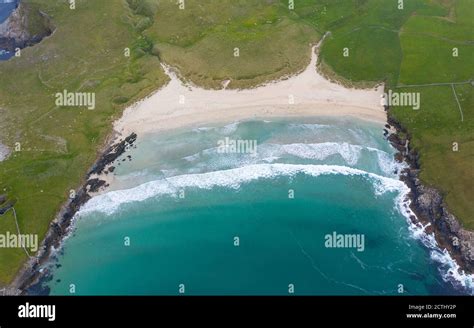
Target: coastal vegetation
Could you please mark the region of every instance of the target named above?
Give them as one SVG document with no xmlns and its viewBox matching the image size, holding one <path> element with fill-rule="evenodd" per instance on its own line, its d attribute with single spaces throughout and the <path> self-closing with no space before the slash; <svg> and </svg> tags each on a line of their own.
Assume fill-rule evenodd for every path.
<svg viewBox="0 0 474 328">
<path fill-rule="evenodd" d="M 408 130 L 412 147 L 418 152 L 421 169 L 420 177 L 424 183 L 440 190 L 450 211 L 459 218 L 466 229 L 474 229 L 474 203 L 469 200 L 474 198 L 472 184 L 474 179 L 474 4 L 468 0 L 444 1 L 406 1 L 403 11 L 397 8 L 397 1 L 366 1 L 367 10 L 363 16 L 353 15 L 341 27 L 331 30 L 332 34 L 323 45 L 321 52 L 321 61 L 339 75 L 355 84 L 366 81 L 385 81 L 387 91 L 420 93 L 421 105 L 418 111 L 409 106 L 392 106 L 390 114 Z M 343 57 L 343 50 L 346 46 L 349 50 L 349 56 Z"/>
<path fill-rule="evenodd" d="M 419 152 L 423 181 L 441 190 L 450 209 L 467 228 L 474 229 L 473 178 L 474 142 L 473 138 L 474 85 L 468 81 L 474 78 L 474 7 L 471 0 L 420 0 L 404 1 L 404 9 L 399 9 L 396 0 L 296 0 L 291 10 L 288 0 L 224 0 L 184 1 L 184 10 L 176 0 L 138 0 L 78 1 L 72 10 L 67 1 L 23 0 L 44 12 L 55 26 L 55 33 L 33 47 L 25 48 L 20 56 L 0 64 L 0 140 L 12 150 L 8 159 L 0 163 L 0 192 L 14 202 L 19 227 L 22 233 L 36 233 L 42 239 L 61 206 L 82 182 L 112 130 L 112 122 L 120 116 L 122 109 L 167 83 L 167 78 L 159 64 L 164 62 L 177 68 L 184 79 L 207 88 L 221 88 L 223 80 L 230 80 L 229 88 L 251 87 L 302 70 L 310 61 L 309 45 L 317 42 L 325 32 L 331 31 L 321 48 L 320 65 L 332 79 L 347 81 L 357 86 L 371 86 L 384 81 L 389 89 L 421 93 L 421 107 L 416 111 L 408 107 L 393 107 L 392 113 L 409 131 L 413 145 Z M 0 249 L 0 285 L 8 285 L 27 257 L 22 249 Z M 54 94 L 65 91 L 95 92 L 96 106 L 95 110 L 56 106 Z M 16 229 L 14 213 L 10 211 L 0 218 L 0 234 Z M 449 83 L 445 85 L 411 87 L 406 85 Z M 453 142 L 459 143 L 459 151 L 453 152 Z M 452 57 L 454 47 L 458 48 L 458 57 Z M 453 91 L 457 94 L 462 118 Z M 467 82 L 459 85 L 450 85 L 454 82 Z"/>
</svg>

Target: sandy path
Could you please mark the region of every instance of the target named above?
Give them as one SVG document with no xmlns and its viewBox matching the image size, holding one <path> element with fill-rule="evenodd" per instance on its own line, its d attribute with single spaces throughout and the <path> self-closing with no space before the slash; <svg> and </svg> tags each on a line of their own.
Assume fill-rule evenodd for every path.
<svg viewBox="0 0 474 328">
<path fill-rule="evenodd" d="M 317 56 L 316 52 L 318 45 L 311 48 L 312 54 L 310 65 L 302 72 L 285 80 L 272 82 L 254 89 L 236 90 L 207 90 L 193 86 L 186 86 L 168 68 L 164 67 L 171 80 L 168 84 L 147 98 L 133 105 L 125 110 L 122 118 L 115 122 L 115 130 L 122 135 L 127 135 L 133 132 L 139 134 L 161 131 L 190 126 L 194 127 L 206 124 L 236 121 L 255 118 L 321 116 L 352 116 L 366 120 L 382 123 L 386 123 L 386 114 L 380 102 L 383 89 L 383 85 L 371 90 L 349 89 L 327 80 L 316 71 Z"/>
</svg>

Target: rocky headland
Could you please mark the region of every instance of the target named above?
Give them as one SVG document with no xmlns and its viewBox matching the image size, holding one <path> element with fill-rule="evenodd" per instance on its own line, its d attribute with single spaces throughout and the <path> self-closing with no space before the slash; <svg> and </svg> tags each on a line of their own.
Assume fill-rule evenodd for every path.
<svg viewBox="0 0 474 328">
<path fill-rule="evenodd" d="M 402 172 L 401 179 L 410 187 L 411 209 L 416 215 L 418 219 L 423 225 L 428 225 L 425 231 L 429 233 L 433 232 L 438 245 L 443 249 L 447 249 L 451 256 L 465 273 L 474 274 L 474 232 L 464 229 L 457 218 L 450 212 L 444 200 L 441 192 L 434 188 L 426 185 L 419 178 L 420 167 L 419 160 L 419 155 L 416 150 L 410 146 L 410 134 L 398 121 L 391 116 L 389 111 L 387 128 L 397 131 L 396 133 L 388 134 L 388 140 L 398 151 L 396 157 L 398 161 L 404 161 L 410 166 Z M 417 220 L 413 216 L 412 220 Z"/>
<path fill-rule="evenodd" d="M 12 13 L 4 22 L 0 24 L 0 49 L 10 51 L 14 51 L 18 48 L 21 49 L 39 43 L 44 38 L 48 36 L 53 32 L 54 28 L 48 16 L 31 4 L 20 3 L 16 9 Z"/>
</svg>

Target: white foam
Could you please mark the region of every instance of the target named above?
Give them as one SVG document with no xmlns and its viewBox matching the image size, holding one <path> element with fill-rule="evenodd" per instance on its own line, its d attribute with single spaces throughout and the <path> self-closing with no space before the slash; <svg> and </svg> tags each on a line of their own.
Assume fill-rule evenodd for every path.
<svg viewBox="0 0 474 328">
<path fill-rule="evenodd" d="M 426 228 L 430 226 L 430 223 L 423 225 L 417 218 L 415 214 L 410 207 L 411 201 L 408 195 L 410 191 L 408 187 L 402 189 L 402 192 L 397 196 L 396 203 L 397 207 L 401 214 L 406 218 L 411 236 L 415 239 L 420 240 L 422 244 L 430 250 L 430 256 L 432 260 L 440 264 L 439 269 L 441 275 L 444 281 L 452 284 L 457 287 L 461 287 L 466 291 L 472 295 L 474 295 L 474 274 L 470 275 L 461 270 L 459 266 L 446 249 L 441 249 L 436 241 L 434 233 L 427 234 Z M 415 222 L 411 221 L 411 216 L 416 218 Z"/>
<path fill-rule="evenodd" d="M 232 134 L 236 132 L 240 123 L 241 122 L 237 121 L 228 124 L 224 126 L 220 127 L 214 126 L 216 127 L 208 127 L 206 126 L 195 128 L 192 131 L 196 133 L 212 131 L 217 131 L 222 134 L 224 135 L 228 135 Z"/>
<path fill-rule="evenodd" d="M 420 240 L 424 246 L 430 250 L 431 259 L 439 264 L 439 269 L 443 280 L 463 289 L 474 295 L 474 275 L 470 275 L 460 270 L 459 266 L 445 249 L 440 249 L 433 234 L 426 233 L 426 229 L 430 224 L 424 225 L 417 221 L 412 222 L 411 217 L 416 217 L 415 213 L 410 209 L 411 200 L 408 196 L 410 190 L 407 185 L 397 178 L 390 178 L 350 167 L 334 165 L 314 165 L 280 164 L 253 164 L 237 168 L 212 172 L 180 175 L 145 183 L 130 189 L 113 191 L 94 197 L 81 208 L 78 215 L 94 212 L 98 212 L 108 215 L 115 213 L 124 204 L 143 201 L 155 197 L 166 195 L 175 196 L 181 190 L 185 188 L 211 189 L 218 186 L 237 189 L 243 184 L 260 179 L 269 179 L 281 176 L 291 177 L 299 174 L 303 174 L 315 177 L 322 175 L 352 175 L 362 176 L 370 179 L 373 184 L 375 194 L 380 195 L 387 192 L 397 192 L 395 206 L 407 221 L 411 235 L 415 239 Z M 285 145 L 287 150 L 291 148 L 302 157 L 309 150 L 298 144 Z M 332 146 L 349 151 L 360 151 L 357 145 L 349 145 L 344 148 L 334 143 Z M 386 153 L 377 149 L 366 147 L 370 151 L 375 151 L 380 154 L 379 161 L 389 161 L 384 157 Z M 313 150 L 323 147 L 320 143 Z M 344 155 L 350 160 L 352 155 Z M 390 164 L 392 170 L 394 164 Z"/>
<path fill-rule="evenodd" d="M 199 133 L 200 132 L 205 132 L 217 129 L 214 127 L 198 127 L 200 128 L 195 128 L 191 131 Z"/>
<path fill-rule="evenodd" d="M 379 149 L 346 143 L 328 142 L 321 143 L 302 143 L 280 144 L 266 144 L 258 145 L 256 157 L 245 154 L 237 154 L 234 159 L 226 153 L 225 164 L 230 165 L 232 160 L 238 161 L 242 165 L 247 165 L 259 163 L 260 161 L 272 163 L 285 155 L 289 155 L 304 159 L 322 161 L 334 155 L 339 155 L 348 165 L 355 166 L 359 161 L 362 151 L 373 152 L 377 154 L 378 164 L 381 171 L 388 176 L 395 176 L 397 172 L 401 172 L 404 165 L 393 160 L 393 155 Z M 208 156 L 213 156 L 217 154 L 218 147 L 206 149 L 199 153 L 182 158 L 190 162 L 194 162 L 200 159 L 201 153 Z M 215 168 L 219 168 L 221 162 L 218 158 L 214 158 L 212 162 Z"/>
<path fill-rule="evenodd" d="M 294 123 L 288 124 L 289 128 L 300 130 L 308 130 L 315 131 L 331 127 L 331 125 L 319 124 L 312 124 L 304 123 L 300 124 Z"/>
<path fill-rule="evenodd" d="M 386 192 L 406 192 L 407 186 L 399 180 L 385 177 L 353 168 L 343 166 L 331 165 L 305 165 L 283 164 L 254 164 L 242 167 L 226 170 L 195 174 L 189 174 L 181 175 L 149 182 L 143 184 L 131 189 L 113 191 L 94 197 L 83 206 L 79 213 L 99 212 L 110 215 L 117 211 L 122 204 L 144 201 L 144 200 L 165 195 L 176 195 L 178 191 L 184 188 L 188 188 L 211 189 L 218 186 L 237 189 L 243 184 L 259 179 L 269 179 L 280 176 L 293 176 L 297 174 L 303 174 L 315 177 L 322 175 L 329 175 L 333 174 L 344 175 L 353 175 L 364 176 L 374 181 L 375 194 L 382 194 Z"/>
<path fill-rule="evenodd" d="M 364 147 L 357 145 L 353 145 L 346 143 L 325 142 L 325 143 L 308 144 L 304 143 L 285 144 L 281 146 L 282 150 L 288 154 L 307 159 L 323 160 L 333 155 L 338 154 L 350 165 L 356 165 L 359 159 L 361 151 Z"/>
<path fill-rule="evenodd" d="M 398 175 L 406 165 L 402 163 L 398 163 L 394 160 L 394 156 L 382 151 L 375 149 L 368 148 L 368 149 L 376 152 L 377 153 L 378 163 L 379 168 L 385 173 L 390 175 L 391 174 L 396 174 Z"/>
<path fill-rule="evenodd" d="M 219 129 L 220 133 L 225 134 L 223 135 L 228 135 L 232 134 L 236 132 L 240 123 L 241 122 L 233 122 Z"/>
</svg>

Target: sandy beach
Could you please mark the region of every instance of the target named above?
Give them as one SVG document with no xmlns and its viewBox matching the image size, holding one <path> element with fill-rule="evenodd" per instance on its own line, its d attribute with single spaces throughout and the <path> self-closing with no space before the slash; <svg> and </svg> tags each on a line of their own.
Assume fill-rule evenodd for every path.
<svg viewBox="0 0 474 328">
<path fill-rule="evenodd" d="M 121 119 L 115 122 L 114 128 L 120 136 L 125 136 L 133 132 L 140 134 L 157 132 L 190 126 L 194 127 L 206 124 L 221 123 L 257 118 L 285 117 L 326 116 L 351 116 L 362 119 L 382 123 L 386 123 L 386 114 L 380 101 L 383 90 L 383 85 L 368 90 L 350 89 L 343 86 L 329 81 L 316 71 L 318 45 L 311 48 L 311 61 L 307 68 L 300 73 L 287 79 L 271 82 L 253 89 L 238 90 L 230 89 L 208 90 L 190 85 L 185 85 L 169 67 L 162 65 L 171 80 L 168 84 L 150 96 L 126 109 Z"/>
</svg>

